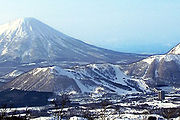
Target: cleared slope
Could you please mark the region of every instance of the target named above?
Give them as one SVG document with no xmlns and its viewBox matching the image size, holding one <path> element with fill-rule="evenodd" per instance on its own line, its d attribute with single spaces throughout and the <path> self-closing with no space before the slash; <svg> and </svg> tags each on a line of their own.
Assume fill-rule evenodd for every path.
<svg viewBox="0 0 180 120">
<path fill-rule="evenodd" d="M 88 64 L 90 65 L 82 66 L 77 66 L 73 68 L 69 69 L 63 69 L 59 67 L 55 66 L 51 67 L 39 68 L 33 69 L 33 70 L 21 75 L 14 80 L 8 83 L 1 88 L 2 89 L 13 88 L 30 91 L 38 91 L 55 92 L 70 91 L 74 91 L 82 93 L 88 92 L 92 92 L 96 90 L 96 88 L 101 87 L 107 92 L 115 92 L 119 94 L 123 94 L 137 92 L 142 92 L 147 90 L 149 86 L 146 86 L 142 80 L 135 79 L 131 79 L 131 78 L 123 74 L 124 73 L 120 70 L 119 66 L 110 64 Z"/>
</svg>

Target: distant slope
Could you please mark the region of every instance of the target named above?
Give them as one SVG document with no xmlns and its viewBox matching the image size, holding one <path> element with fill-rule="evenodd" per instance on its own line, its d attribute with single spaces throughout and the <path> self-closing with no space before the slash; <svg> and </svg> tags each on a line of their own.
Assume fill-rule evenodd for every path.
<svg viewBox="0 0 180 120">
<path fill-rule="evenodd" d="M 173 54 L 180 55 L 180 42 L 179 44 L 169 51 L 168 54 Z"/>
<path fill-rule="evenodd" d="M 170 85 L 180 87 L 180 50 L 179 48 L 180 44 L 179 44 L 171 50 L 167 54 L 163 55 L 157 55 L 149 57 L 140 61 L 123 67 L 126 74 L 128 75 L 137 77 L 146 80 L 146 84 L 147 83 L 152 86 L 165 85 Z"/>
<path fill-rule="evenodd" d="M 123 73 L 118 65 L 106 64 L 88 64 L 90 65 L 81 66 L 77 66 L 70 69 L 63 69 L 59 67 L 55 66 L 51 67 L 37 68 L 30 71 L 21 75 L 14 80 L 1 87 L 1 91 L 2 90 L 10 88 L 14 88 L 23 90 L 28 91 L 35 91 L 56 92 L 65 92 L 75 91 L 80 93 L 91 92 L 95 91 L 98 87 L 104 88 L 103 89 L 107 92 L 116 92 L 117 94 L 121 94 L 141 92 L 148 90 L 148 86 L 145 85 L 143 81 L 135 79 L 133 79 L 123 74 Z"/>
</svg>

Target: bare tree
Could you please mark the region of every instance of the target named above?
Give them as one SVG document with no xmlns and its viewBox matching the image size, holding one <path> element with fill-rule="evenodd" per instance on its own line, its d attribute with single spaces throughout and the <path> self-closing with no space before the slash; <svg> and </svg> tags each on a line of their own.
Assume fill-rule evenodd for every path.
<svg viewBox="0 0 180 120">
<path fill-rule="evenodd" d="M 67 112 L 64 111 L 64 109 L 70 102 L 69 98 L 67 94 L 63 94 L 59 97 L 58 97 L 53 101 L 51 102 L 54 104 L 57 111 L 53 114 L 55 114 L 55 118 L 56 116 L 58 120 L 62 120 L 63 118 L 64 117 L 65 117 Z"/>
<path fill-rule="evenodd" d="M 116 105 L 115 107 L 114 105 L 115 113 L 119 115 L 113 119 L 120 118 L 122 113 L 123 113 L 124 107 L 119 105 Z"/>
<path fill-rule="evenodd" d="M 7 115 L 7 104 L 3 104 L 1 107 L 0 114 L 0 119 L 5 119 L 5 118 Z"/>
<path fill-rule="evenodd" d="M 177 114 L 180 114 L 179 111 L 180 113 L 180 108 L 163 108 L 165 109 L 161 109 L 161 113 L 163 116 L 165 118 L 169 120 L 174 117 L 179 115 Z"/>
<path fill-rule="evenodd" d="M 30 119 L 30 108 L 29 110 L 27 106 L 25 112 L 26 116 L 25 114 L 25 119 Z"/>
<path fill-rule="evenodd" d="M 11 117 L 9 113 L 8 115 L 8 109 L 12 110 L 11 109 L 10 107 L 9 109 L 7 104 L 3 104 L 0 108 L 1 109 L 0 112 L 0 120 L 27 120 L 27 119 L 19 116 L 19 117 L 13 115 L 13 114 L 14 112 L 11 113 L 12 115 Z M 15 112 L 17 112 L 16 109 Z"/>
<path fill-rule="evenodd" d="M 101 108 L 99 116 L 102 120 L 105 120 L 107 116 L 109 116 L 107 113 L 107 109 L 108 105 L 111 105 L 111 102 L 108 100 L 103 100 L 102 102 L 101 100 L 100 106 L 100 110 Z"/>
<path fill-rule="evenodd" d="M 82 111 L 82 117 L 83 117 L 89 120 L 93 120 L 99 116 L 94 112 L 90 111 L 90 108 L 86 108 L 86 109 Z"/>
</svg>

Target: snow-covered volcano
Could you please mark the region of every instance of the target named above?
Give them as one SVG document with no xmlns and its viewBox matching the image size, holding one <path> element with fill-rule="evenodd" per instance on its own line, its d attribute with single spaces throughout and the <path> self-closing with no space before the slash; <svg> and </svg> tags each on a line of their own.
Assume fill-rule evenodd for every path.
<svg viewBox="0 0 180 120">
<path fill-rule="evenodd" d="M 139 59 L 141 59 L 138 55 L 121 53 L 96 47 L 85 43 L 81 41 L 68 36 L 56 30 L 34 18 L 25 18 L 21 19 L 18 19 L 12 22 L 0 26 L 0 62 L 3 61 L 14 61 L 22 63 L 26 63 L 42 61 L 82 61 L 94 62 L 103 61 L 109 62 L 126 61 L 133 61 Z"/>
</svg>

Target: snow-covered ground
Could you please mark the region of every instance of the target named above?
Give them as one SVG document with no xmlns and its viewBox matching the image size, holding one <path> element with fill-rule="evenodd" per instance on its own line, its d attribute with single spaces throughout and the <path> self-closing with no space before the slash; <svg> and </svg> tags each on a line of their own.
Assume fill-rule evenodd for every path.
<svg viewBox="0 0 180 120">
<path fill-rule="evenodd" d="M 128 114 L 123 114 L 120 116 L 117 115 L 109 116 L 105 119 L 108 120 L 146 120 L 150 117 L 156 117 L 157 119 L 166 120 L 168 119 L 166 119 L 161 116 L 156 114 L 146 115 L 142 115 Z M 53 118 L 54 117 L 38 117 L 40 118 L 29 119 L 32 120 L 58 120 Z M 86 118 L 81 117 L 73 116 L 75 117 L 72 117 L 68 120 L 89 120 Z M 176 117 L 178 118 L 173 118 L 170 120 L 180 120 L 180 117 Z M 64 119 L 62 120 L 66 120 L 68 119 Z M 99 119 L 94 119 L 97 120 Z"/>
<path fill-rule="evenodd" d="M 100 115 L 105 114 L 106 120 L 144 120 L 151 116 L 152 117 L 161 118 L 165 120 L 163 116 L 158 113 L 151 113 L 152 111 L 150 110 L 158 111 L 156 110 L 165 109 L 173 108 L 177 109 L 180 108 L 180 104 L 173 103 L 167 96 L 165 100 L 161 101 L 157 99 L 157 95 L 151 94 L 129 94 L 120 96 L 118 95 L 115 97 L 113 94 L 112 97 L 108 97 L 109 100 L 111 104 L 107 105 L 105 109 L 100 103 L 104 100 L 107 99 L 105 96 L 103 98 L 103 92 L 101 96 L 97 96 L 96 98 L 91 97 L 91 95 L 85 95 L 87 96 L 80 95 L 76 93 L 77 94 L 72 94 L 71 98 L 70 100 L 75 103 L 79 103 L 79 105 L 74 107 L 65 107 L 63 110 L 67 113 L 71 111 L 74 115 L 67 119 L 74 120 L 87 120 L 87 118 L 82 117 L 81 114 L 83 110 L 87 110 L 92 113 L 96 113 L 95 114 L 97 118 L 94 118 L 94 120 L 100 120 L 102 116 Z M 9 113 L 16 110 L 17 111 L 28 111 L 26 110 L 35 111 L 42 111 L 47 110 L 47 114 L 48 115 L 30 119 L 33 120 L 56 120 L 57 116 L 54 116 L 54 113 L 56 113 L 62 109 L 57 109 L 53 108 L 53 104 L 49 106 L 35 107 L 29 107 L 15 108 L 7 109 L 5 110 Z M 96 92 L 99 94 L 97 91 L 103 91 L 103 89 L 102 88 L 98 88 Z M 179 120 L 180 118 L 178 116 L 172 119 L 173 120 Z M 20 116 L 24 116 L 26 114 L 21 112 Z M 80 113 L 80 116 L 78 116 L 73 113 Z M 115 106 L 119 106 L 119 108 L 115 110 Z M 173 96 L 173 92 L 169 94 Z M 96 104 L 95 107 L 91 105 Z M 4 109 L 0 109 L 1 112 Z M 62 120 L 66 120 L 65 118 Z M 92 102 L 87 102 L 90 101 Z"/>
</svg>

